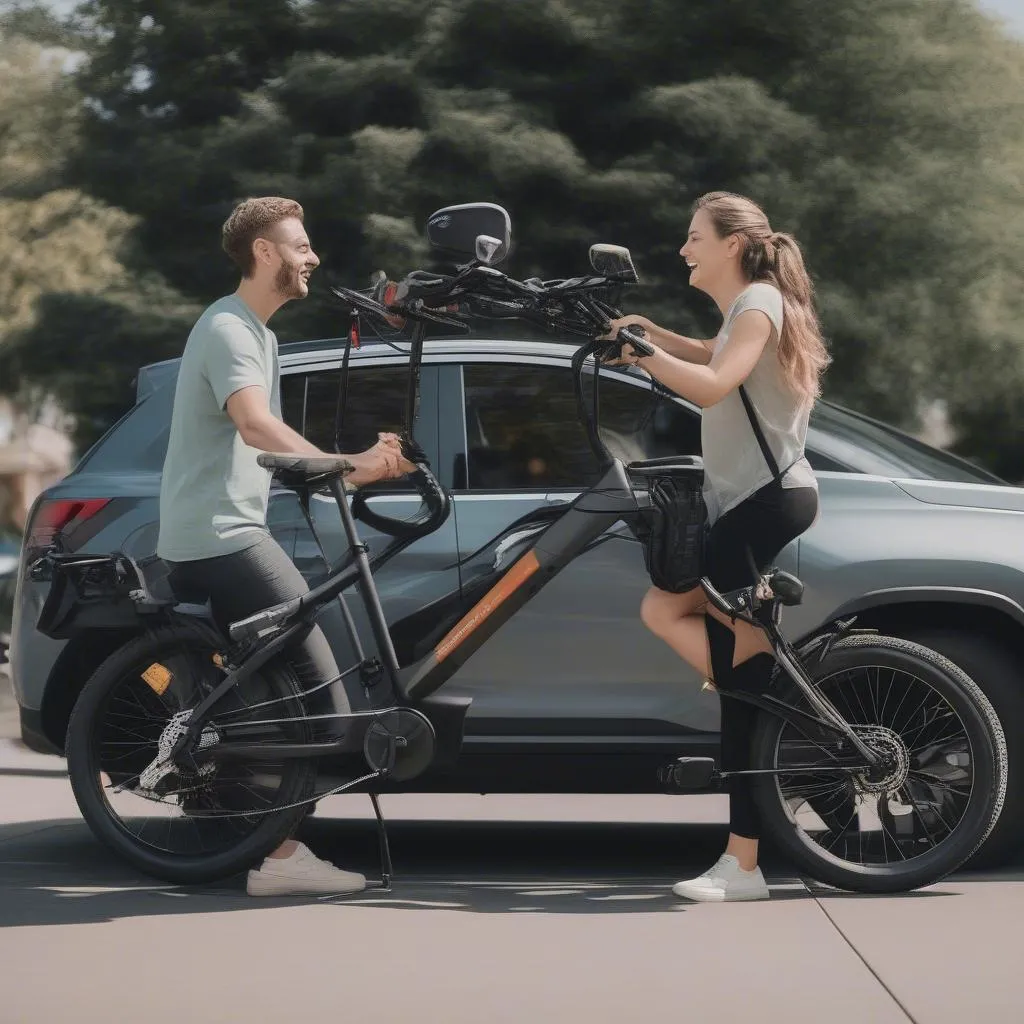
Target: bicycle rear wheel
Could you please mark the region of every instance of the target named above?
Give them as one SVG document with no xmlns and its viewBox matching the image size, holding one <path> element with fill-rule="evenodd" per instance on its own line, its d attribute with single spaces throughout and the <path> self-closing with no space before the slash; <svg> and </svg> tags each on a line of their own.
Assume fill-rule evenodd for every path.
<svg viewBox="0 0 1024 1024">
<path fill-rule="evenodd" d="M 254 865 L 291 833 L 308 810 L 308 805 L 292 806 L 313 794 L 316 770 L 311 759 L 233 760 L 200 763 L 197 771 L 175 768 L 153 785 L 142 776 L 157 758 L 159 741 L 174 719 L 186 716 L 225 676 L 212 660 L 217 646 L 213 636 L 189 623 L 159 628 L 133 640 L 105 660 L 85 684 L 70 720 L 66 745 L 70 781 L 81 812 L 95 835 L 116 853 L 143 872 L 170 882 L 198 884 L 224 878 Z M 299 720 L 304 713 L 297 683 L 288 667 L 270 662 L 223 697 L 213 709 L 210 729 L 204 729 L 202 742 L 295 743 L 310 740 L 310 725 Z"/>
<path fill-rule="evenodd" d="M 880 893 L 912 890 L 937 881 L 964 863 L 979 847 L 997 822 L 1006 792 L 1007 754 L 1002 728 L 990 703 L 974 682 L 953 663 L 923 646 L 883 636 L 853 636 L 838 641 L 823 661 L 805 666 L 815 685 L 869 746 L 888 755 L 885 770 L 850 773 L 837 765 L 857 760 L 848 743 L 843 751 L 829 734 L 811 735 L 769 713 L 760 715 L 752 746 L 752 767 L 779 771 L 776 775 L 754 776 L 754 791 L 766 833 L 812 878 L 843 889 Z M 780 673 L 786 701 L 806 707 L 798 687 Z"/>
</svg>

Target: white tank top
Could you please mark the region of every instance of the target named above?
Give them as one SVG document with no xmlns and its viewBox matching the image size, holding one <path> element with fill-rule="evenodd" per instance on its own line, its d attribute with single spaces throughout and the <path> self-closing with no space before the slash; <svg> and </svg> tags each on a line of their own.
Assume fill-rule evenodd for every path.
<svg viewBox="0 0 1024 1024">
<path fill-rule="evenodd" d="M 737 297 L 728 311 L 712 352 L 717 354 L 728 342 L 733 323 L 742 312 L 752 309 L 764 311 L 775 328 L 756 365 L 744 383 L 766 441 L 781 470 L 783 487 L 817 487 L 815 476 L 803 453 L 812 402 L 796 394 L 786 382 L 778 357 L 778 340 L 782 329 L 784 306 L 781 292 L 768 282 L 758 282 L 750 285 Z M 710 524 L 775 478 L 756 439 L 737 387 L 715 405 L 702 409 L 702 452 L 704 463 L 704 496 Z"/>
</svg>

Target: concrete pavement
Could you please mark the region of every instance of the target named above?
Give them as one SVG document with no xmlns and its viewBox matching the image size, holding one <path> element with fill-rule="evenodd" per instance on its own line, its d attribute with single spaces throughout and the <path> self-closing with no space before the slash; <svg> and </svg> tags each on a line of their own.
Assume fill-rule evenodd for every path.
<svg viewBox="0 0 1024 1024">
<path fill-rule="evenodd" d="M 720 797 L 507 797 L 417 796 L 384 798 L 397 874 L 394 891 L 341 900 L 246 898 L 239 878 L 199 890 L 161 885 L 109 857 L 81 821 L 60 762 L 0 739 L 0 1024 L 196 1021 L 202 1023 L 343 1019 L 364 1024 L 624 1022 L 633 1018 L 845 1024 L 1016 1022 L 1024 1019 L 1017 952 L 1024 897 L 1021 865 L 985 877 L 965 874 L 918 893 L 886 898 L 847 895 L 807 884 L 769 854 L 765 864 L 773 899 L 761 904 L 691 905 L 670 896 L 672 881 L 701 871 L 720 851 L 725 807 Z M 320 854 L 375 873 L 375 837 L 366 797 L 336 797 L 322 803 L 303 835 Z"/>
</svg>

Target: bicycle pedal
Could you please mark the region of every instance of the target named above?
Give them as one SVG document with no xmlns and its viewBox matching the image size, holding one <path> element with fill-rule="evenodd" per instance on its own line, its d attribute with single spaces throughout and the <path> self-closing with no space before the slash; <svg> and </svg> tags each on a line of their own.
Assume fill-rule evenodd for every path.
<svg viewBox="0 0 1024 1024">
<path fill-rule="evenodd" d="M 713 758 L 705 757 L 679 757 L 658 770 L 659 781 L 666 792 L 671 793 L 688 792 L 709 789 L 715 777 L 715 762 Z"/>
</svg>

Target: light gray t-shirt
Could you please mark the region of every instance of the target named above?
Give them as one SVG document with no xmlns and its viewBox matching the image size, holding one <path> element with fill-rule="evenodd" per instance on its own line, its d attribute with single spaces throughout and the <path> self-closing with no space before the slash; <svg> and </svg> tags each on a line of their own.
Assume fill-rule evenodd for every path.
<svg viewBox="0 0 1024 1024">
<path fill-rule="evenodd" d="M 280 417 L 279 369 L 276 337 L 239 297 L 232 295 L 217 300 L 204 311 L 188 337 L 179 370 L 160 494 L 160 523 L 157 554 L 168 561 L 191 561 L 237 552 L 265 536 L 271 474 L 257 464 L 258 451 L 246 445 L 226 410 L 227 398 L 242 388 L 258 384 L 266 389 L 273 414 Z"/>
<path fill-rule="evenodd" d="M 787 383 L 778 359 L 778 340 L 782 330 L 784 307 L 782 296 L 778 289 L 766 282 L 756 282 L 747 287 L 734 301 L 727 313 L 713 350 L 715 355 L 727 345 L 733 324 L 742 312 L 753 309 L 764 311 L 774 328 L 761 356 L 744 384 L 767 443 L 782 473 L 782 486 L 787 487 L 817 487 L 815 476 L 803 453 L 812 402 L 796 394 Z M 737 387 L 715 405 L 702 409 L 702 451 L 704 463 L 704 495 L 710 524 L 772 480 L 773 474 L 758 443 Z"/>
</svg>

